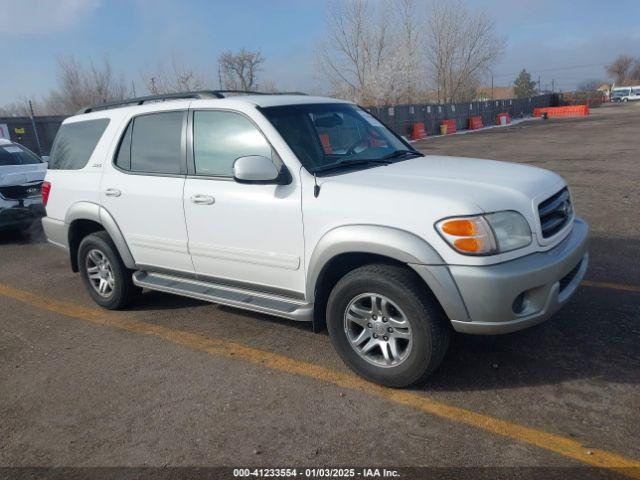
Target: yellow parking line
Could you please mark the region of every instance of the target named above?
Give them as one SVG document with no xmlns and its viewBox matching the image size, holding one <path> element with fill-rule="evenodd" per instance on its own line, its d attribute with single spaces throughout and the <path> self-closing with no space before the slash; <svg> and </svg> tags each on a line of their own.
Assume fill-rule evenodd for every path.
<svg viewBox="0 0 640 480">
<path fill-rule="evenodd" d="M 580 283 L 585 286 L 592 287 L 610 289 L 622 291 L 640 292 L 640 286 L 607 282 L 602 282 L 594 281 L 584 280 Z"/>
<path fill-rule="evenodd" d="M 37 295 L 0 283 L 0 294 L 40 309 L 100 325 L 157 337 L 191 349 L 222 357 L 239 359 L 268 368 L 318 380 L 378 397 L 396 404 L 406 406 L 457 423 L 470 426 L 498 435 L 550 451 L 592 466 L 613 470 L 629 477 L 640 479 L 640 461 L 599 449 L 586 447 L 574 440 L 493 417 L 433 400 L 424 395 L 409 391 L 389 389 L 368 382 L 352 374 L 340 372 L 317 365 L 222 339 L 208 338 L 192 333 L 173 329 L 129 318 L 125 315 L 57 300 Z"/>
</svg>

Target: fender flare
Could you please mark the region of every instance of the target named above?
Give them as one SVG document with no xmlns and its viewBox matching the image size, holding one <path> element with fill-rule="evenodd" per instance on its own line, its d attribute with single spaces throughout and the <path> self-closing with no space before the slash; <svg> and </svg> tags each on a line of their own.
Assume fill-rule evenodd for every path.
<svg viewBox="0 0 640 480">
<path fill-rule="evenodd" d="M 406 264 L 435 265 L 443 265 L 444 261 L 432 246 L 423 239 L 414 234 L 407 231 L 387 226 L 361 224 L 336 227 L 323 235 L 317 244 L 311 256 L 307 270 L 307 285 L 306 294 L 309 301 L 314 301 L 317 283 L 321 273 L 326 265 L 336 256 L 345 253 L 366 253 L 375 254 L 391 258 Z"/>
<path fill-rule="evenodd" d="M 113 241 L 123 262 L 128 269 L 136 269 L 136 264 L 134 259 L 122 233 L 117 223 L 111 214 L 103 207 L 95 203 L 89 202 L 77 202 L 70 207 L 65 217 L 65 222 L 69 227 L 75 220 L 90 220 L 100 224 L 107 232 Z"/>
</svg>

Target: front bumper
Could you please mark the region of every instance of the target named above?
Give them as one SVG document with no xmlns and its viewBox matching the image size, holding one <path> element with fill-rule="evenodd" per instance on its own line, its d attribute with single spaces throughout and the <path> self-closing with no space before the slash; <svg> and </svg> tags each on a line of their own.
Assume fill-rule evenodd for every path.
<svg viewBox="0 0 640 480">
<path fill-rule="evenodd" d="M 43 206 L 41 197 L 35 197 L 16 200 L 0 199 L 0 229 L 25 228 L 29 226 L 35 221 L 41 218 L 45 215 L 45 210 Z"/>
<path fill-rule="evenodd" d="M 492 266 L 450 266 L 449 270 L 457 286 L 468 313 L 469 321 L 452 319 L 453 328 L 458 332 L 476 334 L 499 334 L 513 332 L 543 322 L 553 315 L 575 292 L 586 272 L 588 265 L 588 225 L 580 219 L 575 219 L 572 231 L 566 239 L 550 250 Z M 524 300 L 519 308 L 513 304 L 520 294 L 524 294 Z"/>
</svg>

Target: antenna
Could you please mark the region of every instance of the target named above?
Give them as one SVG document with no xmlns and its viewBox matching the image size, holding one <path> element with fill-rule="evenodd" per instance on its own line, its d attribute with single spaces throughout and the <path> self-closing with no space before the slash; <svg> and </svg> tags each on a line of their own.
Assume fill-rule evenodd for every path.
<svg viewBox="0 0 640 480">
<path fill-rule="evenodd" d="M 314 196 L 316 199 L 319 195 L 320 191 L 320 187 L 317 181 L 317 177 L 316 173 L 313 174 L 314 178 Z"/>
</svg>

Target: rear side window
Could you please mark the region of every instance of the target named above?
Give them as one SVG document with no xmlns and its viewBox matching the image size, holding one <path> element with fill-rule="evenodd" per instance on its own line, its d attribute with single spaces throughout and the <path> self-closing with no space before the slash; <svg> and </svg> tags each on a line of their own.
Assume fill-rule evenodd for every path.
<svg viewBox="0 0 640 480">
<path fill-rule="evenodd" d="M 0 146 L 0 166 L 19 165 L 39 164 L 43 162 L 37 155 L 25 148 L 15 144 L 6 145 Z"/>
<path fill-rule="evenodd" d="M 142 115 L 134 118 L 125 131 L 114 163 L 121 169 L 141 173 L 174 174 L 180 174 L 182 162 L 182 135 L 184 112 L 179 111 L 148 114 Z"/>
<path fill-rule="evenodd" d="M 102 136 L 109 122 L 109 119 L 99 119 L 63 124 L 57 134 L 49 161 L 48 169 L 73 170 L 83 168 L 88 162 L 98 142 Z"/>
</svg>

